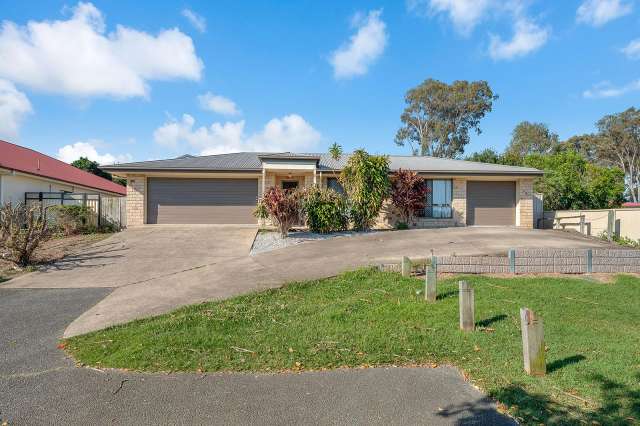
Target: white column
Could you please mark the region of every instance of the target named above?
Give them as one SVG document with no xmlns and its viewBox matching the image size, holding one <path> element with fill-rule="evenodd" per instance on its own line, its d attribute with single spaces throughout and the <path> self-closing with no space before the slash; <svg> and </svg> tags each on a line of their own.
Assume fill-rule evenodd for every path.
<svg viewBox="0 0 640 426">
<path fill-rule="evenodd" d="M 263 195 L 265 194 L 266 186 L 266 170 L 263 166 L 262 173 L 262 190 L 261 194 Z"/>
</svg>

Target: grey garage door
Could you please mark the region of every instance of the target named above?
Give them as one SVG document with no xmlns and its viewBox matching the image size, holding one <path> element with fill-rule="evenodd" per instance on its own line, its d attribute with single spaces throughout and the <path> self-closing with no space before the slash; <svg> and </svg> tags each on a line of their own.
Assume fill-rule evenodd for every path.
<svg viewBox="0 0 640 426">
<path fill-rule="evenodd" d="M 515 189 L 515 182 L 493 181 L 467 181 L 467 225 L 515 225 L 516 210 Z"/>
<path fill-rule="evenodd" d="M 166 178 L 149 178 L 147 184 L 147 222 L 153 224 L 251 224 L 256 222 L 253 212 L 255 208 L 258 194 L 258 184 L 257 179 L 188 179 Z"/>
</svg>

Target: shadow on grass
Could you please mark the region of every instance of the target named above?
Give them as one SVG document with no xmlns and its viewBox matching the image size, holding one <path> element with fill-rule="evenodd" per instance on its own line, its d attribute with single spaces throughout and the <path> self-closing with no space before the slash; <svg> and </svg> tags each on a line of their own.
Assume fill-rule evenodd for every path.
<svg viewBox="0 0 640 426">
<path fill-rule="evenodd" d="M 458 294 L 458 290 L 452 290 L 443 293 L 437 294 L 436 299 L 437 300 L 442 300 L 451 297 L 457 296 Z"/>
<path fill-rule="evenodd" d="M 556 424 L 569 425 L 590 424 L 613 425 L 634 425 L 640 421 L 640 388 L 632 388 L 627 385 L 615 382 L 601 375 L 597 375 L 586 378 L 599 387 L 601 406 L 597 406 L 596 402 L 562 391 L 563 400 L 573 401 L 570 405 L 551 400 L 547 395 L 529 392 L 517 384 L 510 385 L 491 392 L 491 396 L 510 408 L 510 412 L 521 424 Z M 467 411 L 466 417 L 457 419 L 455 424 L 459 425 L 478 424 L 482 411 L 473 407 L 459 406 L 450 406 L 441 411 L 440 415 L 446 417 L 452 413 Z M 640 381 L 640 373 L 636 377 Z"/>
<path fill-rule="evenodd" d="M 476 326 L 481 327 L 488 327 L 493 324 L 497 322 L 501 321 L 507 318 L 507 314 L 500 314 L 489 318 L 481 320 L 477 322 L 476 321 Z"/>
<path fill-rule="evenodd" d="M 547 365 L 547 373 L 550 373 L 569 365 L 578 363 L 586 359 L 586 357 L 582 355 L 576 355 L 568 357 L 558 360 L 554 361 L 548 364 Z"/>
</svg>

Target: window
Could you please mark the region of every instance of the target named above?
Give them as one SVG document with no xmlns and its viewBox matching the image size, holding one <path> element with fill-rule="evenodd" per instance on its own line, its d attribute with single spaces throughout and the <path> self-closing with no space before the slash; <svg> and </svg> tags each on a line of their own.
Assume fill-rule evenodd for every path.
<svg viewBox="0 0 640 426">
<path fill-rule="evenodd" d="M 452 209 L 451 205 L 452 201 L 452 180 L 448 179 L 446 180 L 426 180 L 428 191 L 426 196 L 426 200 L 424 212 L 424 217 L 433 218 L 452 218 Z"/>
<path fill-rule="evenodd" d="M 328 179 L 327 177 L 327 189 L 331 189 L 340 194 L 344 194 L 344 189 L 337 178 L 333 177 L 329 177 Z"/>
</svg>

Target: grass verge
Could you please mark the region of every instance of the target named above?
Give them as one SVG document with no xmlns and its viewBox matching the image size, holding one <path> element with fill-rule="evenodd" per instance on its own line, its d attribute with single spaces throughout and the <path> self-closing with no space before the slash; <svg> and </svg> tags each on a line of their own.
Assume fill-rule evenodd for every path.
<svg viewBox="0 0 640 426">
<path fill-rule="evenodd" d="M 290 284 L 284 287 L 222 301 L 189 306 L 168 314 L 69 339 L 65 343 L 67 350 L 81 362 L 88 365 L 150 371 L 261 371 L 297 370 L 363 366 L 444 363 L 457 365 L 481 388 L 508 407 L 509 412 L 524 423 L 632 423 L 640 419 L 640 312 L 637 302 L 640 296 L 640 279 L 622 275 L 607 284 L 581 279 L 561 278 L 512 278 L 504 279 L 475 276 L 465 278 L 475 284 L 477 332 L 465 333 L 458 330 L 457 280 L 451 279 L 439 283 L 437 304 L 427 304 L 417 292 L 423 288 L 423 281 L 370 270 L 358 270 L 331 279 Z M 528 377 L 523 373 L 519 317 L 519 308 L 525 306 L 539 312 L 545 321 L 548 375 L 541 378 Z"/>
</svg>

